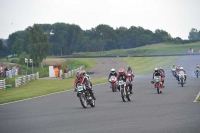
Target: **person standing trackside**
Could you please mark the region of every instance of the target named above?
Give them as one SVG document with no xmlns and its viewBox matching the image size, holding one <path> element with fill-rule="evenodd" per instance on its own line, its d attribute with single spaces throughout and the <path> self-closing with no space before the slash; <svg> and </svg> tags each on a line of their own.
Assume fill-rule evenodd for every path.
<svg viewBox="0 0 200 133">
<path fill-rule="evenodd" d="M 68 69 L 67 65 L 64 71 L 64 73 L 68 73 L 69 71 L 69 67 Z"/>
<path fill-rule="evenodd" d="M 54 72 L 57 79 L 58 77 L 59 70 L 58 67 L 55 67 Z"/>
</svg>

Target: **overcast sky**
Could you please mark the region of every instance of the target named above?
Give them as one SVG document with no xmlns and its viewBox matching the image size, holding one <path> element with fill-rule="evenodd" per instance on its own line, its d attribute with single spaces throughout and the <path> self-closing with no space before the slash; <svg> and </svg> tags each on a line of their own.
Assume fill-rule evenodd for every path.
<svg viewBox="0 0 200 133">
<path fill-rule="evenodd" d="M 122 26 L 129 28 L 131 26 L 140 26 L 146 29 L 148 29 L 154 32 L 157 29 L 162 29 L 168 32 L 173 37 L 180 37 L 183 39 L 188 39 L 189 32 L 193 27 L 200 31 L 200 0 L 0 0 L 0 38 L 7 39 L 9 35 L 16 31 L 23 30 L 29 26 L 33 26 L 33 24 L 37 23 L 42 24 L 46 23 L 51 24 L 58 22 L 62 22 L 72 24 L 76 24 L 80 26 L 83 30 L 94 28 L 100 24 L 106 24 L 114 28 Z"/>
</svg>

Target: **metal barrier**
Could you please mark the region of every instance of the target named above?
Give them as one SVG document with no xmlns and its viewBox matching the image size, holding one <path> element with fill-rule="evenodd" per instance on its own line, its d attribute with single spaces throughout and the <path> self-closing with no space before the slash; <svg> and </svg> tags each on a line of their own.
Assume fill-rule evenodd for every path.
<svg viewBox="0 0 200 133">
<path fill-rule="evenodd" d="M 0 80 L 0 90 L 4 90 L 6 88 L 5 84 L 6 86 L 5 80 L 4 78 L 4 80 Z"/>
<path fill-rule="evenodd" d="M 16 78 L 15 81 L 15 87 L 17 87 L 25 84 L 30 82 L 30 81 L 39 79 L 39 73 L 37 72 L 38 73 L 28 75 L 21 77 Z"/>
<path fill-rule="evenodd" d="M 63 75 L 63 79 L 69 78 L 70 77 L 75 74 L 76 74 L 77 71 L 85 69 L 85 65 L 82 66 L 76 69 L 72 70 L 67 73 L 64 73 Z"/>
</svg>

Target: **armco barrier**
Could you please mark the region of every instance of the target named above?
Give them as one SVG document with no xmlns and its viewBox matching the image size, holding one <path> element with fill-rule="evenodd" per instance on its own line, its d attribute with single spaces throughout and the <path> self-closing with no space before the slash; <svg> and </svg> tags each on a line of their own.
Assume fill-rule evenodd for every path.
<svg viewBox="0 0 200 133">
<path fill-rule="evenodd" d="M 6 88 L 5 84 L 6 86 L 5 80 L 4 78 L 4 80 L 0 80 L 0 90 L 4 90 Z"/>
<path fill-rule="evenodd" d="M 37 73 L 29 75 L 23 76 L 24 77 L 19 77 L 15 79 L 15 87 L 17 87 L 25 84 L 30 82 L 30 81 L 39 79 L 39 74 L 37 71 Z"/>
<path fill-rule="evenodd" d="M 76 69 L 72 70 L 67 73 L 64 73 L 63 76 L 64 79 L 68 78 L 75 74 L 76 74 L 77 71 L 85 69 L 85 66 L 86 65 L 82 66 Z"/>
</svg>

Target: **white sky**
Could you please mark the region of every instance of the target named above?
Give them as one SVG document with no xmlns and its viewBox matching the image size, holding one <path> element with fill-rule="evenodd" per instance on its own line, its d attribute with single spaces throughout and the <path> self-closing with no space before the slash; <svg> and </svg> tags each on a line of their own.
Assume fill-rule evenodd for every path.
<svg viewBox="0 0 200 133">
<path fill-rule="evenodd" d="M 62 22 L 72 24 L 76 24 L 80 26 L 83 30 L 94 28 L 100 24 L 106 24 L 114 28 L 122 26 L 129 28 L 131 26 L 140 26 L 146 29 L 148 29 L 154 32 L 157 29 L 162 29 L 168 32 L 173 37 L 180 37 L 183 39 L 188 39 L 189 32 L 193 27 L 200 31 L 200 0 L 0 0 L 0 38 L 7 39 L 9 35 L 16 31 L 23 30 L 29 26 L 31 26 L 35 23 L 43 24 L 45 23 L 52 24 L 58 22 Z"/>
</svg>

